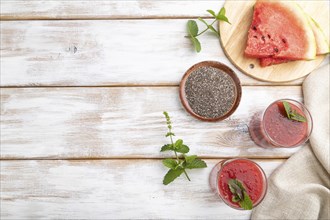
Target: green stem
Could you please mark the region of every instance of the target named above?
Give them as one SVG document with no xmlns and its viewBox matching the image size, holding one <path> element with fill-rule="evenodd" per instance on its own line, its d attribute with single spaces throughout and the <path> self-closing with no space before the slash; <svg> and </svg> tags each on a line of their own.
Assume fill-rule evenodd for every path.
<svg viewBox="0 0 330 220">
<path fill-rule="evenodd" d="M 188 175 L 185 170 L 183 171 L 189 181 L 191 181 Z"/>
<path fill-rule="evenodd" d="M 205 30 L 200 33 L 196 35 L 196 37 L 206 32 L 209 28 L 207 27 Z"/>
<path fill-rule="evenodd" d="M 198 34 L 197 33 L 196 37 L 199 36 L 204 33 L 210 28 L 208 26 L 207 28 Z M 211 26 L 218 20 L 215 19 L 211 24 Z"/>
<path fill-rule="evenodd" d="M 176 151 L 174 150 L 175 155 L 177 160 L 177 163 L 180 163 L 180 161 Z M 188 175 L 185 170 L 183 171 L 188 180 L 191 181 Z M 172 146 L 174 146 L 173 139 L 172 140 L 172 135 L 170 135 L 170 138 Z M 169 127 L 169 131 L 171 134 L 171 130 Z"/>
</svg>

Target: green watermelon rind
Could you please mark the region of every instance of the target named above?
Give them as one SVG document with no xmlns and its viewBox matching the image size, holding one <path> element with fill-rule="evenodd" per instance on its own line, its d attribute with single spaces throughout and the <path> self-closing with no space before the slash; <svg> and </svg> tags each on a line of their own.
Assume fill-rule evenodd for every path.
<svg viewBox="0 0 330 220">
<path fill-rule="evenodd" d="M 298 3 L 297 5 L 300 9 L 305 15 L 305 16 L 309 22 L 313 32 L 317 49 L 316 54 L 319 55 L 325 55 L 330 53 L 330 46 L 326 36 L 323 30 L 319 24 L 307 13 L 304 10 Z M 322 51 L 318 51 L 318 46 L 322 45 L 320 44 L 318 44 L 316 37 L 316 33 L 314 33 L 313 26 L 315 26 L 319 31 L 319 33 L 321 33 L 323 41 L 325 44 L 327 48 L 323 47 L 320 50 Z"/>
<path fill-rule="evenodd" d="M 319 31 L 321 33 L 323 42 L 323 43 L 327 46 L 323 48 L 323 46 L 320 50 L 322 51 L 318 52 L 317 50 L 317 54 L 319 55 L 323 55 L 330 54 L 330 46 L 326 36 L 323 30 L 317 22 L 309 15 L 306 16 L 308 16 L 310 20 L 315 26 Z"/>
</svg>

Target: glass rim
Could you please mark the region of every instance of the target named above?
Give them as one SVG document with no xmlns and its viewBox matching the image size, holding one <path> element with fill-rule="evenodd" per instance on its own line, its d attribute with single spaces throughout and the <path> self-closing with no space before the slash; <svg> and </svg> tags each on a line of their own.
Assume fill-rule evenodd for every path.
<svg viewBox="0 0 330 220">
<path fill-rule="evenodd" d="M 275 147 L 292 148 L 299 146 L 307 142 L 309 139 L 313 130 L 313 121 L 312 116 L 309 111 L 307 107 L 301 102 L 293 99 L 287 98 L 282 98 L 284 99 L 280 99 L 276 100 L 270 104 L 268 106 L 264 111 L 262 114 L 262 118 L 261 125 L 263 131 L 267 138 L 270 142 L 270 144 L 274 145 Z M 292 102 L 298 104 L 298 105 L 299 106 L 295 105 L 303 111 L 310 120 L 310 122 L 309 123 L 307 118 L 308 128 L 308 135 L 303 139 L 294 145 L 288 145 L 290 146 L 280 144 L 277 142 L 270 136 L 265 128 L 265 122 L 264 117 L 265 119 L 265 114 L 270 107 L 274 104 L 278 102 L 282 102 L 284 101 L 288 101 L 292 103 Z"/>
<path fill-rule="evenodd" d="M 267 192 L 268 188 L 268 184 L 267 177 L 264 171 L 261 167 L 260 165 L 250 159 L 246 158 L 234 158 L 230 159 L 227 159 L 220 162 L 218 163 L 221 163 L 221 167 L 218 171 L 216 181 L 217 181 L 216 184 L 217 193 L 224 203 L 230 207 L 238 210 L 242 210 L 244 211 L 246 210 L 242 208 L 238 206 L 239 207 L 234 206 L 224 198 L 222 196 L 220 192 L 218 184 L 219 182 L 220 175 L 219 175 L 225 166 L 227 164 L 234 161 L 239 160 L 244 160 L 250 162 L 256 166 L 261 173 L 263 178 L 264 185 L 262 193 L 260 197 L 254 205 L 253 203 L 253 208 L 257 207 L 263 200 Z"/>
</svg>

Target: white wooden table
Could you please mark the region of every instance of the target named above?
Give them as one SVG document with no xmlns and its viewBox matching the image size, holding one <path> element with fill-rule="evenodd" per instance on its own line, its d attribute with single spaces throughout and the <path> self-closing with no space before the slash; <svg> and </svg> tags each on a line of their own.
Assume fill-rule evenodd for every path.
<svg viewBox="0 0 330 220">
<path fill-rule="evenodd" d="M 239 72 L 226 58 L 217 39 L 212 35 L 201 36 L 202 52 L 198 54 L 193 51 L 191 43 L 185 37 L 187 19 L 200 17 L 209 18 L 206 9 L 219 10 L 224 1 L 68 1 L 64 0 L 44 1 L 23 1 L 1 0 L 1 219 L 142 219 L 209 219 L 249 219 L 250 211 L 239 211 L 229 208 L 215 195 L 211 192 L 208 183 L 208 176 L 213 166 L 223 159 L 237 157 L 253 158 L 260 164 L 268 175 L 298 149 L 261 149 L 250 140 L 246 125 L 253 113 L 264 108 L 274 100 L 285 97 L 302 101 L 301 79 L 288 83 L 271 84 L 255 80 Z M 188 115 L 180 104 L 178 93 L 178 84 L 184 72 L 193 64 L 205 60 L 214 60 L 222 62 L 235 70 L 243 85 L 242 101 L 236 112 L 227 120 L 216 123 L 201 122 Z M 168 186 L 161 184 L 166 170 L 160 161 L 171 154 L 159 153 L 160 146 L 167 143 L 165 122 L 162 113 L 165 109 L 172 117 L 174 132 L 190 146 L 192 152 L 207 160 L 208 169 L 189 171 L 192 181 L 188 182 L 183 176 Z"/>
</svg>

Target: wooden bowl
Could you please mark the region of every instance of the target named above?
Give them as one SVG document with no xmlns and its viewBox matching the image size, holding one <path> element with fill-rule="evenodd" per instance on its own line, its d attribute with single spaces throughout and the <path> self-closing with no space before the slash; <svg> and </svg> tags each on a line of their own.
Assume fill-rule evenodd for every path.
<svg viewBox="0 0 330 220">
<path fill-rule="evenodd" d="M 234 113 L 234 112 L 237 108 L 240 102 L 241 98 L 242 91 L 241 84 L 239 79 L 233 70 L 227 66 L 219 62 L 213 61 L 204 61 L 194 65 L 187 70 L 183 76 L 179 87 L 179 93 L 181 102 L 184 107 L 189 114 L 198 119 L 203 121 L 214 122 L 223 120 L 227 118 Z M 186 98 L 185 89 L 185 84 L 187 79 L 192 72 L 201 67 L 211 67 L 216 68 L 228 74 L 232 79 L 235 85 L 235 99 L 233 104 L 229 111 L 223 115 L 219 117 L 215 118 L 207 118 L 199 115 L 194 112 L 193 111 L 190 106 Z"/>
</svg>

